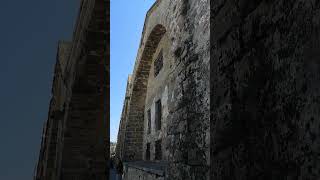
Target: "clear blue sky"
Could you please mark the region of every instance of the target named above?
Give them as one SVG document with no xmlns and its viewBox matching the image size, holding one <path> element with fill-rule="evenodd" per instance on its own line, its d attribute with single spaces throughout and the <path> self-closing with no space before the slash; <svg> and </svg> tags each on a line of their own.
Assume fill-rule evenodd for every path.
<svg viewBox="0 0 320 180">
<path fill-rule="evenodd" d="M 146 13 L 155 1 L 156 0 L 111 0 L 111 26 L 110 24 L 111 32 L 111 47 L 110 51 L 111 57 L 111 77 L 110 81 L 111 85 L 110 94 L 111 98 L 110 107 L 110 141 L 116 141 L 120 118 L 124 99 L 127 80 L 128 75 L 132 73 L 133 68 L 137 53 L 141 37 L 144 22 Z"/>
<path fill-rule="evenodd" d="M 43 123 L 47 120 L 49 100 L 51 96 L 51 86 L 53 75 L 53 71 L 56 58 L 57 46 L 58 40 L 70 40 L 72 35 L 75 20 L 78 12 L 79 4 L 79 0 L 53 0 L 49 1 L 39 0 L 25 0 L 21 1 L 1 0 L 0 11 L 0 20 L 1 24 L 0 33 L 0 83 L 0 143 L 0 180 L 29 180 L 33 179 L 33 173 L 38 157 L 41 140 L 41 135 Z"/>
</svg>

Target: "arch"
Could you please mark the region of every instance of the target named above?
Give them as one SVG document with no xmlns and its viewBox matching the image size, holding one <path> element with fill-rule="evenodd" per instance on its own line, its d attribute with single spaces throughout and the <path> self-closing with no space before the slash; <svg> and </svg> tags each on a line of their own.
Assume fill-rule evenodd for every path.
<svg viewBox="0 0 320 180">
<path fill-rule="evenodd" d="M 147 86 L 146 82 L 148 81 L 148 77 L 151 67 L 152 60 L 151 62 L 151 60 L 157 48 L 159 43 L 166 32 L 166 28 L 162 25 L 161 24 L 157 24 L 153 29 L 150 34 L 145 44 L 144 50 L 140 59 L 137 70 L 135 74 L 135 78 L 133 84 L 133 90 L 134 92 L 135 88 L 140 88 L 144 86 L 146 87 Z"/>
<path fill-rule="evenodd" d="M 152 64 L 152 58 L 162 38 L 166 32 L 166 29 L 163 25 L 159 24 L 153 28 L 148 37 L 143 50 L 141 57 L 138 61 L 134 71 L 132 82 L 132 87 L 131 98 L 129 104 L 129 109 L 128 113 L 124 145 L 124 161 L 142 160 L 143 139 L 144 123 L 144 112 L 146 95 L 150 69 Z"/>
</svg>

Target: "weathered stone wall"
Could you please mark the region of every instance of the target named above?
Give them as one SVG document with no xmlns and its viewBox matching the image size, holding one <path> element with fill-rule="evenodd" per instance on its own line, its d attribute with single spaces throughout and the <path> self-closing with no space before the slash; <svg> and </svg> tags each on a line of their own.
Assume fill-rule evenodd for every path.
<svg viewBox="0 0 320 180">
<path fill-rule="evenodd" d="M 134 162 L 128 162 L 124 163 L 124 172 L 123 174 L 124 180 L 165 180 L 166 163 L 162 162 L 139 161 L 138 161 Z"/>
<path fill-rule="evenodd" d="M 162 176 L 155 173 L 149 172 L 151 171 L 146 171 L 140 168 L 129 166 L 130 167 L 125 167 L 127 168 L 124 180 L 164 180 L 164 176 L 162 174 Z"/>
<path fill-rule="evenodd" d="M 37 170 L 35 177 L 36 180 L 67 180 L 71 179 L 84 180 L 95 180 L 99 179 L 103 180 L 108 177 L 108 167 L 107 160 L 109 153 L 108 119 L 109 105 L 109 87 L 107 86 L 109 78 L 109 73 L 107 70 L 109 67 L 109 48 L 107 45 L 109 40 L 107 32 L 109 0 L 82 0 L 80 10 L 73 37 L 72 43 L 63 42 L 59 43 L 56 66 L 52 88 L 52 96 L 48 118 L 45 128 L 39 159 Z"/>
<path fill-rule="evenodd" d="M 176 57 L 175 62 L 175 67 L 176 71 L 173 75 L 175 87 L 173 93 L 173 105 L 170 109 L 168 121 L 168 147 L 171 152 L 168 177 L 171 179 L 195 179 L 200 180 L 205 179 L 209 179 L 210 148 L 209 107 L 209 71 L 210 66 L 209 61 L 210 57 L 209 50 L 209 1 L 189 0 L 187 1 L 177 1 L 170 6 L 175 18 L 171 23 L 172 37 L 174 37 L 172 44 L 172 49 Z"/>
<path fill-rule="evenodd" d="M 55 66 L 53 82 L 52 91 L 52 97 L 50 102 L 48 115 L 48 119 L 45 124 L 44 129 L 39 159 L 37 170 L 36 179 L 42 179 L 40 178 L 49 179 L 56 179 L 56 166 L 58 162 L 57 155 L 59 147 L 59 141 L 61 137 L 58 132 L 63 120 L 66 89 L 65 83 L 63 79 L 63 65 L 67 58 L 70 51 L 70 43 L 64 42 L 59 42 L 58 47 L 57 57 L 57 61 Z"/>
<path fill-rule="evenodd" d="M 116 152 L 116 156 L 121 159 L 123 159 L 124 155 L 124 150 L 125 136 L 127 120 L 128 109 L 128 105 L 131 95 L 131 86 L 132 88 L 131 76 L 129 75 L 127 82 L 127 84 L 125 98 L 123 105 L 123 107 L 120 121 L 119 126 L 118 134 L 117 139 Z"/>
<path fill-rule="evenodd" d="M 162 160 L 168 160 L 168 153 L 164 146 L 165 141 L 167 133 L 167 117 L 169 113 L 168 110 L 169 96 L 169 92 L 172 92 L 170 83 L 169 74 L 173 72 L 172 66 L 173 62 L 173 58 L 170 54 L 170 43 L 167 35 L 164 35 L 159 44 L 153 56 L 151 64 L 147 88 L 144 114 L 144 126 L 143 149 L 143 157 L 146 158 L 146 144 L 150 142 L 150 159 L 153 160 L 155 159 L 155 141 L 160 140 L 163 142 L 162 149 Z M 155 104 L 159 99 L 161 100 L 162 110 L 161 126 L 161 130 L 156 130 L 155 109 Z M 154 73 L 154 63 L 158 56 L 161 50 L 163 57 L 163 67 L 159 73 L 155 78 Z M 148 135 L 148 110 L 152 111 L 151 112 L 151 131 Z"/>
<path fill-rule="evenodd" d="M 166 36 L 169 41 L 167 44 L 169 50 L 167 55 L 170 61 L 172 71 L 169 75 L 167 83 L 168 85 L 168 113 L 166 119 L 166 130 L 162 146 L 167 153 L 168 165 L 169 163 L 166 179 L 184 180 L 189 179 L 209 179 L 210 147 L 209 108 L 209 64 L 209 12 L 209 0 L 158 0 L 147 14 L 141 41 L 132 77 L 132 87 L 131 96 L 128 105 L 128 113 L 126 118 L 125 135 L 121 141 L 125 142 L 123 161 L 127 161 L 142 160 L 143 152 L 145 122 L 146 96 L 148 89 L 147 85 L 152 64 L 152 59 L 162 38 Z"/>
<path fill-rule="evenodd" d="M 285 179 L 314 180 L 319 179 L 320 173 L 319 147 L 320 141 L 319 135 L 320 99 L 320 52 L 320 1 L 308 0 L 285 0 L 271 1 L 229 0 L 225 1 L 213 0 L 211 14 L 212 40 L 211 63 L 211 80 L 212 140 L 211 175 L 214 180 L 232 179 L 236 180 L 253 179 Z"/>
</svg>

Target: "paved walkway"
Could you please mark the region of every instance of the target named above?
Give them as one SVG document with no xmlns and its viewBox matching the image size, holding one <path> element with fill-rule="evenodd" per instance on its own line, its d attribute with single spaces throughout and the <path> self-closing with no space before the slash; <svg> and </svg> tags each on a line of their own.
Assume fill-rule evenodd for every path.
<svg viewBox="0 0 320 180">
<path fill-rule="evenodd" d="M 121 180 L 120 176 L 118 175 L 117 174 L 115 169 L 114 168 L 110 168 L 110 173 L 109 171 L 110 175 L 109 180 Z"/>
</svg>

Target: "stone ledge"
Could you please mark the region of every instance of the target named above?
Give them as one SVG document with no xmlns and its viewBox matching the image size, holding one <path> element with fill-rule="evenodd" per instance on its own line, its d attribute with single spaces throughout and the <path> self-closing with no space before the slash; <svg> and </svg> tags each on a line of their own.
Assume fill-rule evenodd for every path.
<svg viewBox="0 0 320 180">
<path fill-rule="evenodd" d="M 124 162 L 124 167 L 128 167 L 137 169 L 148 173 L 153 174 L 160 176 L 164 176 L 165 174 L 165 170 L 167 166 L 167 163 L 165 162 L 156 162 L 140 161 L 137 161 L 133 162 Z"/>
</svg>

